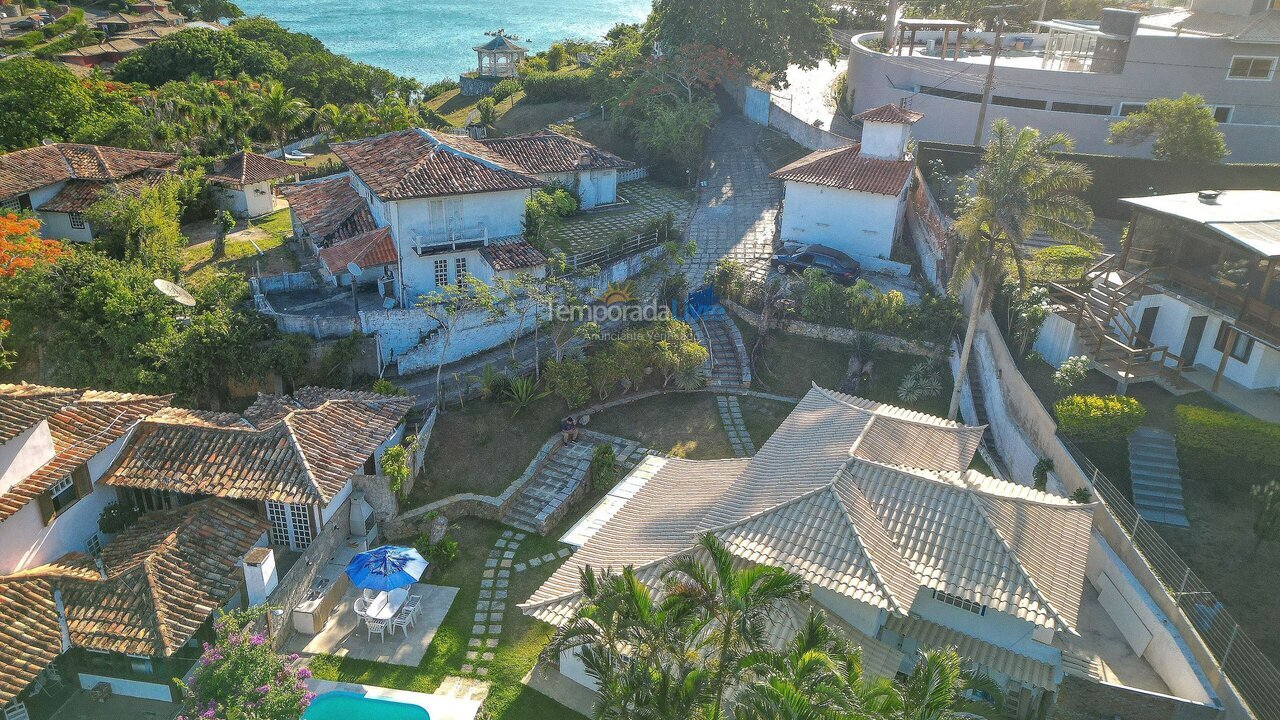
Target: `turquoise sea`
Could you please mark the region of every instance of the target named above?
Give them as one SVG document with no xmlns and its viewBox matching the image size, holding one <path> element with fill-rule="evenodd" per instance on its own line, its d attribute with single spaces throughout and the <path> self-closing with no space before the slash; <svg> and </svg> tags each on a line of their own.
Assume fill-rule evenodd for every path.
<svg viewBox="0 0 1280 720">
<path fill-rule="evenodd" d="M 559 39 L 570 38 L 597 40 L 616 22 L 640 22 L 648 13 L 652 0 L 358 0 L 349 3 L 336 0 L 235 0 L 248 15 L 265 15 L 290 29 L 315 35 L 332 51 L 427 83 L 475 68 L 476 57 L 471 48 L 488 40 L 484 32 L 501 29 L 522 39 L 519 43 L 537 53 Z"/>
</svg>

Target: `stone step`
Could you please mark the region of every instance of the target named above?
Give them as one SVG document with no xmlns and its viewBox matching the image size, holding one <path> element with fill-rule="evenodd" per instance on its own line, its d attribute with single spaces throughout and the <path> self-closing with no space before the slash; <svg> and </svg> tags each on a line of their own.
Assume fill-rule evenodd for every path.
<svg viewBox="0 0 1280 720">
<path fill-rule="evenodd" d="M 1148 509 L 1178 513 L 1184 513 L 1184 505 L 1180 499 L 1171 499 L 1140 493 L 1135 491 L 1134 498 L 1136 508 L 1141 512 Z"/>
<path fill-rule="evenodd" d="M 1189 527 L 1189 522 L 1183 513 L 1179 512 L 1166 512 L 1154 510 L 1144 510 L 1139 508 L 1139 514 L 1145 521 L 1181 527 Z"/>
</svg>

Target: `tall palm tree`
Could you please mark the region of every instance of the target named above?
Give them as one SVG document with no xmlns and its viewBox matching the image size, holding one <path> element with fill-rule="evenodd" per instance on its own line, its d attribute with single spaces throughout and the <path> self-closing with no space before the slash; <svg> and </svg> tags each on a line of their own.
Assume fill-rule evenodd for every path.
<svg viewBox="0 0 1280 720">
<path fill-rule="evenodd" d="M 262 93 L 257 103 L 257 111 L 260 122 L 269 129 L 277 140 L 282 156 L 288 131 L 298 127 L 309 115 L 310 109 L 305 100 L 296 96 L 279 82 L 273 81 L 263 85 Z"/>
<path fill-rule="evenodd" d="M 1060 132 L 1044 137 L 1033 127 L 1017 130 L 1003 117 L 992 124 L 991 137 L 976 177 L 976 194 L 952 227 L 961 242 L 952 283 L 957 295 L 976 273 L 977 291 L 970 309 L 948 419 L 956 419 L 977 323 L 990 301 L 996 282 L 1008 263 L 1013 262 L 1020 284 L 1025 290 L 1024 243 L 1035 231 L 1043 232 L 1056 240 L 1093 248 L 1097 241 L 1086 232 L 1093 220 L 1092 209 L 1076 194 L 1088 188 L 1092 174 L 1083 164 L 1055 159 L 1054 152 L 1067 152 L 1074 146 L 1071 137 Z"/>
<path fill-rule="evenodd" d="M 835 634 L 826 624 L 822 614 L 813 611 L 799 632 L 783 651 L 768 649 L 750 653 L 741 660 L 740 665 L 747 683 L 735 700 L 736 706 L 733 715 L 736 720 L 846 720 L 864 715 L 862 708 L 865 689 L 862 682 L 860 649 Z"/>
<path fill-rule="evenodd" d="M 314 125 L 317 132 L 324 134 L 332 141 L 341 140 L 341 131 L 345 123 L 345 119 L 342 109 L 333 103 L 328 103 L 316 109 L 314 113 Z"/>
<path fill-rule="evenodd" d="M 734 558 L 714 535 L 708 533 L 699 538 L 697 555 L 686 555 L 672 561 L 663 573 L 667 593 L 676 608 L 683 608 L 706 621 L 708 644 L 715 656 L 711 669 L 712 708 L 707 716 L 708 720 L 720 720 L 727 689 L 733 684 L 738 661 L 748 653 L 763 648 L 770 614 L 778 601 L 801 599 L 806 592 L 801 578 L 778 568 L 766 566 L 735 567 Z"/>
<path fill-rule="evenodd" d="M 876 717 L 885 720 L 951 720 L 955 718 L 973 716 L 999 718 L 1001 692 L 997 684 L 984 673 L 965 670 L 963 661 L 954 649 L 924 651 L 906 680 L 892 684 L 893 692 L 878 694 L 867 700 L 867 707 Z M 990 701 L 970 699 L 974 694 L 982 694 L 994 699 Z"/>
</svg>

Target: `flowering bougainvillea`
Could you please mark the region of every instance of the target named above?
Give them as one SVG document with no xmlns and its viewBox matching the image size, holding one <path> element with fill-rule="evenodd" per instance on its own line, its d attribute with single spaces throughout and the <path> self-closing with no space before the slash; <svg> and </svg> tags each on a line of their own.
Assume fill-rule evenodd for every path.
<svg viewBox="0 0 1280 720">
<path fill-rule="evenodd" d="M 315 695 L 307 689 L 305 681 L 312 676 L 306 667 L 290 667 L 299 657 L 295 655 L 284 656 L 276 653 L 266 635 L 254 629 L 266 613 L 265 607 L 223 614 L 214 622 L 218 640 L 212 644 L 207 643 L 195 669 L 189 677 L 179 683 L 184 695 L 183 711 L 176 720 L 298 720 Z"/>
</svg>

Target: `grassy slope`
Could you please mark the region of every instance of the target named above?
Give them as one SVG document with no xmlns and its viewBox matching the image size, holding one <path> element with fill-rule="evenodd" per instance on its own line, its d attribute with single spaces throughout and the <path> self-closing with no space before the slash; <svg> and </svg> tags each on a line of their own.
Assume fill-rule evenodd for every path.
<svg viewBox="0 0 1280 720">
<path fill-rule="evenodd" d="M 693 393 L 658 396 L 610 409 L 592 416 L 588 429 L 638 440 L 646 447 L 676 456 L 694 459 L 717 459 L 734 457 L 719 417 L 715 399 L 711 393 Z"/>
<path fill-rule="evenodd" d="M 256 264 L 261 263 L 264 272 L 296 269 L 297 261 L 290 249 L 283 242 L 292 232 L 289 210 L 284 208 L 253 221 L 255 227 L 265 232 L 267 236 L 253 241 L 230 239 L 226 242 L 225 257 L 215 262 L 211 259 L 212 242 L 186 247 L 183 252 L 183 274 L 189 278 L 220 272 L 236 272 L 246 275 L 254 274 Z M 263 255 L 258 254 L 260 249 Z"/>
</svg>

